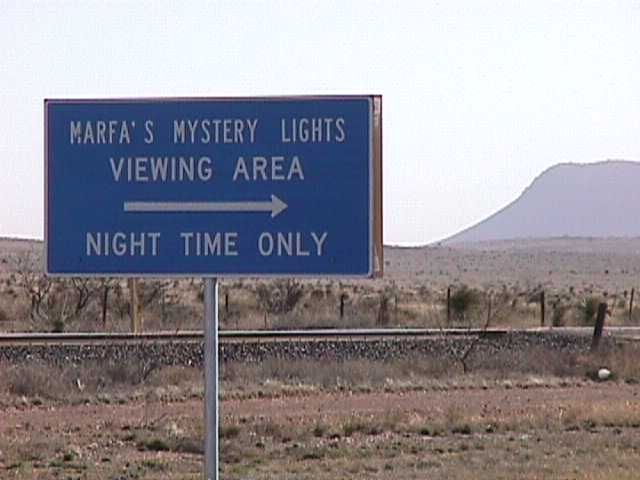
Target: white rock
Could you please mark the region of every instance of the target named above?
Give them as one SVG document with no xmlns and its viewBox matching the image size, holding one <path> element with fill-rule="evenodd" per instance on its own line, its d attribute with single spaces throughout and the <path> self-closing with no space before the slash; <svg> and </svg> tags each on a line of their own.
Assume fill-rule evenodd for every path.
<svg viewBox="0 0 640 480">
<path fill-rule="evenodd" d="M 611 376 L 611 371 L 605 368 L 602 368 L 598 370 L 598 379 L 601 380 L 606 380 L 610 378 Z"/>
</svg>

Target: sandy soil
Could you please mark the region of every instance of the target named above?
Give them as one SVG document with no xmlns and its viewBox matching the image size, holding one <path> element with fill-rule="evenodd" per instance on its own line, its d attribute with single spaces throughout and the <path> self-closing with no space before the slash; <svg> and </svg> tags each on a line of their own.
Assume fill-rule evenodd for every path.
<svg viewBox="0 0 640 480">
<path fill-rule="evenodd" d="M 222 401 L 221 478 L 428 478 L 576 478 L 632 478 L 640 463 L 637 429 L 640 425 L 640 387 L 634 385 L 585 382 L 576 386 L 536 387 L 535 378 L 524 389 L 509 386 L 386 393 L 332 392 L 285 398 Z M 200 397 L 165 403 L 149 396 L 113 404 L 95 403 L 72 405 L 23 401 L 8 402 L 0 415 L 0 478 L 167 479 L 200 478 L 203 459 L 200 449 L 203 404 Z M 353 427 L 353 434 L 346 431 L 356 420 L 376 429 Z M 434 425 L 445 426 L 439 434 L 428 430 Z"/>
</svg>

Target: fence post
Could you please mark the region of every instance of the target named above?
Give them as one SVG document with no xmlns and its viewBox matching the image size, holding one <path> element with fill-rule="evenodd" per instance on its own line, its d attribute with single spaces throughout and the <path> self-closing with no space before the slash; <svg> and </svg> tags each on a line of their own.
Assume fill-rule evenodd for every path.
<svg viewBox="0 0 640 480">
<path fill-rule="evenodd" d="M 545 294 L 544 290 L 543 290 L 540 295 L 540 301 L 541 323 L 541 327 L 545 327 Z"/>
<path fill-rule="evenodd" d="M 162 285 L 161 290 L 161 319 L 163 326 L 166 322 L 166 292 L 165 285 Z"/>
<path fill-rule="evenodd" d="M 397 323 L 398 309 L 398 297 L 397 293 L 394 297 L 394 319 Z"/>
<path fill-rule="evenodd" d="M 137 286 L 137 278 L 129 278 L 128 283 L 129 283 L 130 303 L 131 327 L 132 333 L 141 333 L 141 323 L 139 303 L 138 293 Z"/>
<path fill-rule="evenodd" d="M 450 324 L 451 316 L 451 287 L 448 287 L 447 290 L 446 298 L 447 308 L 447 322 L 448 326 Z"/>
<path fill-rule="evenodd" d="M 599 303 L 594 331 L 591 348 L 592 352 L 598 349 L 603 330 L 607 308 L 607 303 Z"/>
<path fill-rule="evenodd" d="M 340 308 L 339 306 L 340 319 L 343 319 L 344 315 L 344 311 L 345 297 L 346 296 L 343 292 L 340 296 Z"/>
<path fill-rule="evenodd" d="M 632 314 L 634 298 L 635 288 L 632 288 L 630 296 L 629 310 L 628 317 L 629 322 L 631 322 L 632 318 Z"/>
<path fill-rule="evenodd" d="M 380 297 L 380 301 L 378 313 L 377 318 L 377 324 L 379 325 L 386 326 L 389 321 L 389 317 L 388 308 L 389 298 L 383 293 Z"/>
<path fill-rule="evenodd" d="M 107 331 L 106 330 L 107 321 L 108 297 L 109 291 L 109 287 L 105 280 L 103 280 L 103 286 L 102 309 L 102 318 L 103 330 Z"/>
</svg>

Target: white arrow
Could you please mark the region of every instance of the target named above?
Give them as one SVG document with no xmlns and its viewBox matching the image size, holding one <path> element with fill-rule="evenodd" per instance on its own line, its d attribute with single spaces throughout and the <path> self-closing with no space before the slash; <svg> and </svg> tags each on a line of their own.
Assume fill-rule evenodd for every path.
<svg viewBox="0 0 640 480">
<path fill-rule="evenodd" d="M 276 196 L 271 194 L 271 200 L 262 202 L 257 201 L 235 202 L 152 202 L 130 201 L 124 202 L 124 212 L 153 212 L 176 213 L 211 212 L 271 212 L 272 219 L 286 209 L 288 205 Z"/>
</svg>

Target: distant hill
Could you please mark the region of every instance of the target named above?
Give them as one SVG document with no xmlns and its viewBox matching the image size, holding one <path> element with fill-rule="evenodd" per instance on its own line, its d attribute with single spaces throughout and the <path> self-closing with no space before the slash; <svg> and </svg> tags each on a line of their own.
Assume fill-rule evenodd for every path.
<svg viewBox="0 0 640 480">
<path fill-rule="evenodd" d="M 591 164 L 577 164 L 565 163 L 554 166 L 545 171 L 533 181 L 515 201 L 481 222 L 443 241 L 445 244 L 527 238 L 574 237 L 640 237 L 640 220 L 636 214 L 640 206 L 640 162 L 610 160 Z"/>
</svg>

